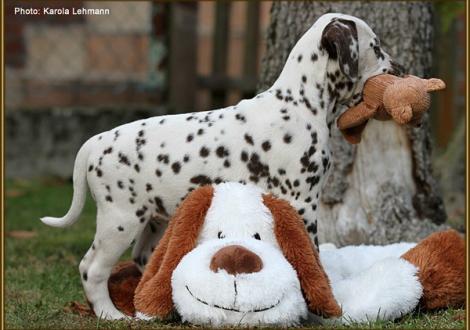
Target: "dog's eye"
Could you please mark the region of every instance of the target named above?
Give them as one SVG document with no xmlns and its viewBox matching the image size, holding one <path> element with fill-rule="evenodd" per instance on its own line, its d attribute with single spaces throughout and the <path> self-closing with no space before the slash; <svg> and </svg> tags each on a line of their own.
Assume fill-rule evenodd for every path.
<svg viewBox="0 0 470 330">
<path fill-rule="evenodd" d="M 221 239 L 225 238 L 225 235 L 222 234 L 222 231 L 219 231 L 218 234 L 218 238 Z"/>
<path fill-rule="evenodd" d="M 252 236 L 257 240 L 261 240 L 260 235 L 257 233 L 256 233 Z"/>
</svg>

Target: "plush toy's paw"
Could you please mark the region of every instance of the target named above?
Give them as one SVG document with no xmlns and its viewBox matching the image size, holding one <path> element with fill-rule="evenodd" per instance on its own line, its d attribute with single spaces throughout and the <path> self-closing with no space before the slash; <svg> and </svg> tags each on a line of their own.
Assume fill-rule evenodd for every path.
<svg viewBox="0 0 470 330">
<path fill-rule="evenodd" d="M 465 240 L 454 230 L 448 230 L 432 234 L 422 241 L 415 247 L 403 255 L 402 258 L 415 265 L 419 270 L 418 276 L 423 286 L 423 296 L 420 302 L 421 307 L 425 309 L 432 309 L 450 307 L 461 307 L 465 302 Z"/>
<path fill-rule="evenodd" d="M 155 317 L 149 316 L 145 314 L 138 311 L 135 314 L 135 319 L 140 320 L 146 321 L 150 321 L 154 319 L 155 319 Z"/>
<path fill-rule="evenodd" d="M 422 287 L 416 274 L 418 269 L 410 263 L 400 258 L 387 258 L 376 263 L 368 269 L 352 277 L 332 283 L 333 292 L 343 311 L 342 323 L 361 322 L 365 322 L 379 320 L 392 320 L 412 311 L 417 305 L 422 294 Z"/>
</svg>

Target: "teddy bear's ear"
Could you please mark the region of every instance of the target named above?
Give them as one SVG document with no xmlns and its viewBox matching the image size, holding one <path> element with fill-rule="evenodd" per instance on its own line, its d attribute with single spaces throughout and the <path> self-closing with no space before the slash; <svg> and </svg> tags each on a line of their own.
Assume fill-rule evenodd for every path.
<svg viewBox="0 0 470 330">
<path fill-rule="evenodd" d="M 296 270 L 305 300 L 309 309 L 312 313 L 326 317 L 341 316 L 341 310 L 334 297 L 330 285 L 329 280 L 321 265 L 318 253 L 312 244 L 302 220 L 295 209 L 286 201 L 276 198 L 271 195 L 263 195 L 263 203 L 269 208 L 274 219 L 274 233 L 284 255 L 288 261 Z"/>
<path fill-rule="evenodd" d="M 435 78 L 431 78 L 426 80 L 426 91 L 429 92 L 441 90 L 444 90 L 446 87 L 445 82 L 440 79 Z"/>
<path fill-rule="evenodd" d="M 189 194 L 178 208 L 157 248 L 154 251 L 147 265 L 142 278 L 135 292 L 134 302 L 136 310 L 148 316 L 155 316 L 163 318 L 169 315 L 173 309 L 171 281 L 172 274 L 174 270 L 185 255 L 194 249 L 201 229 L 204 223 L 207 211 L 211 204 L 213 193 L 213 186 L 204 186 L 195 190 Z"/>
</svg>

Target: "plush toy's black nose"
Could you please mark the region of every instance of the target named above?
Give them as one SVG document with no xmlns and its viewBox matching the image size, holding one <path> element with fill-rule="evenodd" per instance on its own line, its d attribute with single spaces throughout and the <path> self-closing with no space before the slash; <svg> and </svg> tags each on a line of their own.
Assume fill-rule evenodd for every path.
<svg viewBox="0 0 470 330">
<path fill-rule="evenodd" d="M 213 272 L 217 272 L 219 269 L 223 269 L 227 271 L 227 273 L 234 275 L 244 273 L 253 273 L 258 272 L 262 269 L 263 265 L 261 258 L 256 254 L 240 245 L 231 245 L 223 248 L 214 254 L 211 260 L 210 268 Z"/>
</svg>

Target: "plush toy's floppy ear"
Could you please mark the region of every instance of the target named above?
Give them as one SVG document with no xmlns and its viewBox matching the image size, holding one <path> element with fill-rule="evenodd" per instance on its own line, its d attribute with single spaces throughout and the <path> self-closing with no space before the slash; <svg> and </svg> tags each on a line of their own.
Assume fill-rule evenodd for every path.
<svg viewBox="0 0 470 330">
<path fill-rule="evenodd" d="M 326 317 L 341 316 L 341 310 L 334 297 L 329 282 L 329 280 L 321 265 L 318 253 L 312 244 L 302 220 L 295 209 L 286 201 L 276 198 L 271 195 L 263 195 L 264 204 L 269 208 L 274 219 L 274 232 L 277 240 L 286 258 L 296 271 L 301 285 L 302 291 L 308 307 L 312 313 Z"/>
<path fill-rule="evenodd" d="M 163 318 L 169 315 L 173 309 L 171 281 L 172 274 L 174 270 L 185 255 L 194 249 L 198 237 L 212 200 L 213 190 L 213 186 L 203 186 L 190 193 L 179 207 L 171 221 L 159 245 L 152 255 L 147 265 L 141 281 L 136 290 L 134 301 L 136 310 L 148 316 L 155 316 Z"/>
<path fill-rule="evenodd" d="M 337 125 L 343 135 L 348 142 L 352 144 L 356 144 L 360 142 L 362 133 L 369 119 L 373 117 L 377 112 L 378 109 L 367 105 L 362 102 L 357 105 L 353 107 L 348 109 L 339 116 L 337 121 Z"/>
</svg>

